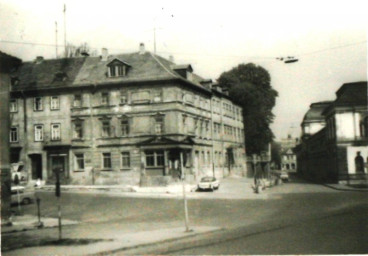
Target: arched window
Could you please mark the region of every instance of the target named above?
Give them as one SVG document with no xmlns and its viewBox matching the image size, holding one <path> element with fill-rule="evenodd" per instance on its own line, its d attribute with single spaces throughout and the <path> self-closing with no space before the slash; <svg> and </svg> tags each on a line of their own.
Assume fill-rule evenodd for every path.
<svg viewBox="0 0 368 256">
<path fill-rule="evenodd" d="M 286 170 L 289 170 L 290 169 L 290 165 L 288 164 L 286 164 Z"/>
<path fill-rule="evenodd" d="M 295 164 L 293 162 L 291 165 L 291 169 L 295 170 Z"/>
</svg>

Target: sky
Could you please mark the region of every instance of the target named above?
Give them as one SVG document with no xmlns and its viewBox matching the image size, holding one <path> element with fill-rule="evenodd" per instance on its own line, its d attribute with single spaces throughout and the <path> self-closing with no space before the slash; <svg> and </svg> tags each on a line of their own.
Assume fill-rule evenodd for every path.
<svg viewBox="0 0 368 256">
<path fill-rule="evenodd" d="M 86 43 L 100 54 L 101 48 L 106 47 L 110 54 L 134 52 L 138 51 L 139 43 L 144 42 L 147 51 L 154 52 L 154 27 L 156 32 L 156 53 L 166 58 L 172 55 L 177 64 L 192 64 L 194 72 L 205 78 L 210 78 L 215 81 L 222 73 L 242 63 L 251 62 L 268 70 L 271 76 L 271 86 L 279 93 L 274 110 L 275 119 L 271 127 L 277 139 L 285 138 L 289 133 L 294 136 L 300 136 L 300 124 L 310 104 L 314 102 L 335 99 L 335 92 L 343 83 L 367 80 L 367 51 L 368 9 L 364 0 L 337 1 L 323 0 L 294 1 L 288 0 L 268 1 L 264 0 L 252 1 L 195 1 L 191 0 L 183 1 L 113 1 L 109 0 L 99 1 L 57 0 L 52 1 L 0 0 L 0 50 L 26 61 L 34 60 L 37 55 L 47 58 L 56 58 L 55 22 L 57 22 L 58 38 L 58 54 L 62 55 L 64 42 L 64 30 L 63 5 L 66 4 L 66 41 L 75 45 Z M 300 61 L 290 64 L 285 64 L 275 58 L 293 56 Z"/>
</svg>

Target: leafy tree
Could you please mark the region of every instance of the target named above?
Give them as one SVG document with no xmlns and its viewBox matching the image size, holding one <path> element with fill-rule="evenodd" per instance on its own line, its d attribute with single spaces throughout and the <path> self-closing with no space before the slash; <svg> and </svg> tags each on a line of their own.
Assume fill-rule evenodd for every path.
<svg viewBox="0 0 368 256">
<path fill-rule="evenodd" d="M 262 151 L 267 149 L 267 144 L 271 142 L 274 136 L 269 126 L 273 122 L 274 116 L 271 109 L 275 106 L 276 98 L 278 95 L 277 91 L 271 87 L 271 78 L 267 70 L 252 63 L 241 64 L 227 72 L 222 73 L 218 79 L 219 85 L 229 90 L 229 95 L 235 103 L 243 107 L 243 115 L 245 135 L 245 142 L 248 155 L 249 154 L 258 154 Z"/>
<path fill-rule="evenodd" d="M 96 50 L 92 50 L 88 44 L 89 43 L 83 43 L 78 46 L 68 43 L 66 47 L 66 51 L 63 55 L 67 58 L 78 57 L 83 56 L 84 53 L 86 53 L 90 55 L 91 56 L 97 56 L 97 52 Z"/>
<path fill-rule="evenodd" d="M 280 143 L 273 141 L 271 144 L 271 160 L 277 167 L 278 169 L 281 165 L 281 147 Z"/>
</svg>

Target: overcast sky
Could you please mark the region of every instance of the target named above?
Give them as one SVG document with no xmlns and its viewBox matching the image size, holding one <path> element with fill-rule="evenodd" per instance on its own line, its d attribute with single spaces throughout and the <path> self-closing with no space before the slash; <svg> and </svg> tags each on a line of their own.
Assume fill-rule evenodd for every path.
<svg viewBox="0 0 368 256">
<path fill-rule="evenodd" d="M 194 71 L 203 77 L 215 80 L 224 72 L 241 63 L 252 62 L 265 68 L 270 72 L 272 85 L 279 93 L 274 111 L 276 117 L 272 128 L 278 140 L 286 136 L 289 132 L 299 136 L 302 118 L 312 102 L 334 99 L 336 90 L 344 83 L 367 80 L 367 47 L 368 9 L 364 0 L 336 1 L 259 1 L 173 1 L 84 1 L 68 0 L 40 1 L 0 0 L 0 50 L 28 61 L 40 56 L 47 58 L 55 58 L 55 47 L 38 45 L 18 44 L 13 42 L 48 44 L 55 44 L 55 20 L 58 25 L 58 53 L 62 54 L 62 46 L 64 41 L 63 4 L 66 4 L 66 21 L 67 41 L 76 45 L 86 42 L 99 53 L 102 47 L 108 48 L 110 54 L 137 51 L 140 42 L 145 43 L 147 50 L 153 51 L 153 28 L 156 27 L 156 44 L 157 54 L 166 57 L 173 54 L 176 64 L 191 63 Z M 300 61 L 289 65 L 275 60 L 275 57 L 296 56 Z"/>
</svg>

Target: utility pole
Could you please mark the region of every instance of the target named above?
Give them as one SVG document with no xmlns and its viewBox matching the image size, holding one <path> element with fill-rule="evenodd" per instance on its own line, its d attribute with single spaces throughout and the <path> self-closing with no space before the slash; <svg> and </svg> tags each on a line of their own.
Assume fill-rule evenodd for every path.
<svg viewBox="0 0 368 256">
<path fill-rule="evenodd" d="M 57 23 L 55 20 L 55 45 L 56 49 L 55 47 L 56 53 L 56 60 L 58 57 L 58 32 L 57 27 Z"/>
<path fill-rule="evenodd" d="M 66 6 L 64 3 L 64 10 L 63 8 L 64 18 L 64 43 L 65 57 L 67 57 L 67 51 L 66 47 L 67 49 L 66 40 Z"/>
<path fill-rule="evenodd" d="M 156 54 L 156 25 L 154 25 L 154 31 L 153 29 L 154 35 L 154 54 Z"/>
<path fill-rule="evenodd" d="M 185 216 L 185 225 L 186 229 L 185 232 L 189 232 L 191 231 L 189 227 L 189 219 L 188 212 L 187 201 L 185 187 L 185 173 L 183 161 L 183 153 L 181 150 L 180 155 L 180 161 L 181 175 L 183 191 L 184 210 Z"/>
</svg>

